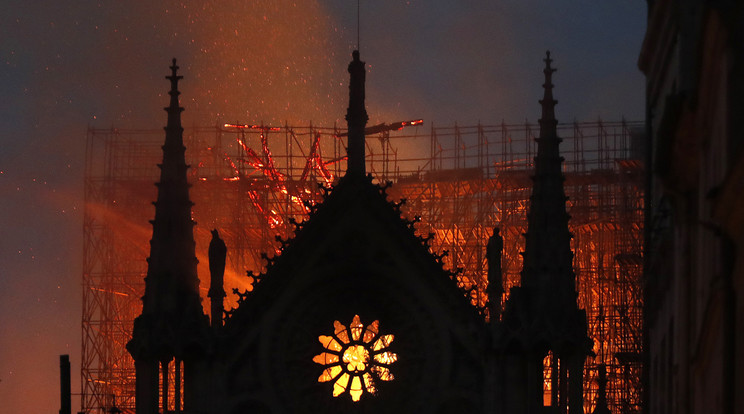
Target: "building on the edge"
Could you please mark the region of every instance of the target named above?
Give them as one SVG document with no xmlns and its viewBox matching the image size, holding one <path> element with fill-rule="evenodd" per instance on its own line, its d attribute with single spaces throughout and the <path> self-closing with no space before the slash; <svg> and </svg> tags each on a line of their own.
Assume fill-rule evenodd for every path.
<svg viewBox="0 0 744 414">
<path fill-rule="evenodd" d="M 402 219 L 399 205 L 389 202 L 385 188 L 374 184 L 365 171 L 365 65 L 355 50 L 350 66 L 347 173 L 327 191 L 323 201 L 311 208 L 309 219 L 295 225 L 295 234 L 268 263 L 251 292 L 241 293 L 237 309 L 222 311 L 225 249 L 216 230 L 209 250 L 211 322 L 200 305 L 191 213 L 178 98 L 178 66 L 173 62 L 168 117 L 142 314 L 135 320 L 133 336 L 127 347 L 136 362 L 136 413 L 153 414 L 161 412 L 220 413 L 392 412 L 397 413 L 583 413 L 583 365 L 592 348 L 584 311 L 578 308 L 559 142 L 556 131 L 550 54 L 546 56 L 544 93 L 526 241 L 521 286 L 512 289 L 507 303 L 501 304 L 501 239 L 495 230 L 489 249 L 490 318 L 471 305 L 469 293 L 458 287 L 454 275 L 428 247 L 428 240 L 415 234 L 415 222 Z M 600 399 L 595 412 L 607 412 Z"/>
<path fill-rule="evenodd" d="M 744 1 L 690 1 L 648 0 L 648 26 L 638 64 L 646 76 L 646 101 L 647 135 L 650 139 L 647 164 L 650 175 L 647 187 L 646 287 L 645 314 L 647 329 L 647 412 L 652 414 L 675 413 L 744 413 L 744 303 L 744 268 L 741 261 L 744 229 L 744 146 Z"/>
</svg>

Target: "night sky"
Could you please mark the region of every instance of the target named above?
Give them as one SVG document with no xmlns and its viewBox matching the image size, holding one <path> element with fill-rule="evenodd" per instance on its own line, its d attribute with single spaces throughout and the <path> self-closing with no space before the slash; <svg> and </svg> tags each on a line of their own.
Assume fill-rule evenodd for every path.
<svg viewBox="0 0 744 414">
<path fill-rule="evenodd" d="M 348 88 L 346 67 L 357 40 L 355 0 L 160 1 L 0 1 L 0 140 L 0 230 L 0 413 L 39 413 L 59 410 L 58 354 L 71 354 L 74 392 L 79 392 L 81 317 L 83 178 L 87 126 L 153 129 L 164 127 L 170 59 L 178 57 L 184 79 L 181 84 L 184 125 L 211 125 L 228 121 L 327 125 L 344 120 Z M 368 63 L 367 107 L 371 123 L 418 118 L 439 125 L 537 121 L 545 51 L 550 48 L 557 72 L 554 77 L 558 121 L 643 120 L 643 79 L 636 65 L 645 27 L 646 6 L 644 1 L 597 0 L 361 0 L 361 57 Z M 73 411 L 80 407 L 73 398 Z"/>
</svg>

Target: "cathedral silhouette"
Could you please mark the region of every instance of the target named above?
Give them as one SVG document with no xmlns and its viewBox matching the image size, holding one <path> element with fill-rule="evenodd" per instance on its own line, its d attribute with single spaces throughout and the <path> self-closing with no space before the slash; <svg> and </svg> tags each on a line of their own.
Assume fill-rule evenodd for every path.
<svg viewBox="0 0 744 414">
<path fill-rule="evenodd" d="M 374 184 L 365 169 L 365 66 L 356 50 L 349 66 L 347 173 L 328 190 L 322 202 L 313 206 L 308 220 L 296 224 L 293 238 L 282 241 L 281 253 L 272 258 L 250 292 L 240 293 L 239 307 L 225 313 L 223 279 L 226 249 L 215 229 L 209 251 L 211 319 L 203 312 L 199 287 L 181 116 L 178 67 L 173 59 L 167 122 L 142 311 L 127 347 L 136 363 L 136 413 L 382 413 L 583 413 L 583 366 L 592 349 L 584 311 L 578 308 L 559 143 L 554 108 L 551 59 L 548 51 L 545 61 L 542 112 L 520 287 L 513 287 L 502 304 L 501 252 L 503 244 L 497 227 L 487 247 L 490 303 L 487 317 L 471 305 L 468 293 L 457 285 L 454 273 L 444 267 L 442 257 L 429 251 L 428 239 L 415 235 L 416 222 L 402 218 L 400 205 L 388 200 L 387 187 Z M 600 396 L 595 412 L 607 412 Z"/>
</svg>

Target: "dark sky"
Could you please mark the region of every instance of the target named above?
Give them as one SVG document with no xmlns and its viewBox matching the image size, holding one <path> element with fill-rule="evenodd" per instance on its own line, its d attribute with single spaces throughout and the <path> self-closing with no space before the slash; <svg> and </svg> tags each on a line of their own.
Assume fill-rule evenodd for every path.
<svg viewBox="0 0 744 414">
<path fill-rule="evenodd" d="M 1 1 L 0 26 L 0 195 L 0 411 L 32 413 L 58 411 L 58 354 L 69 353 L 73 364 L 73 393 L 79 390 L 81 299 L 83 181 L 86 127 L 161 128 L 165 122 L 168 65 L 177 56 L 185 78 L 181 86 L 185 125 L 210 125 L 225 121 L 330 124 L 342 120 L 346 108 L 347 80 L 346 66 L 356 42 L 356 2 L 352 0 L 159 1 Z M 644 79 L 635 66 L 645 27 L 645 2 L 621 0 L 409 0 L 361 0 L 361 55 L 369 66 L 367 101 L 371 122 L 421 118 L 439 125 L 534 121 L 539 117 L 544 50 L 550 49 L 558 71 L 554 76 L 558 120 L 642 120 Z"/>
</svg>

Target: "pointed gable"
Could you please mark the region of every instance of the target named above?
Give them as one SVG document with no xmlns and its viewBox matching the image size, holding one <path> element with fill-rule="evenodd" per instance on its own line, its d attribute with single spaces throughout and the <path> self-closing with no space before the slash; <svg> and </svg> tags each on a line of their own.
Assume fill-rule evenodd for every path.
<svg viewBox="0 0 744 414">
<path fill-rule="evenodd" d="M 288 412 L 302 412 L 308 407 L 323 407 L 324 412 L 393 410 L 397 412 L 432 412 L 444 406 L 479 407 L 483 373 L 483 318 L 471 304 L 468 295 L 458 287 L 452 273 L 444 269 L 441 257 L 431 254 L 425 240 L 415 234 L 414 222 L 402 219 L 399 205 L 389 202 L 384 188 L 376 185 L 364 173 L 364 131 L 363 80 L 359 82 L 361 62 L 357 52 L 349 69 L 351 74 L 349 120 L 349 171 L 326 195 L 323 202 L 313 207 L 309 219 L 297 225 L 294 237 L 284 243 L 280 254 L 270 260 L 251 292 L 242 294 L 237 308 L 229 312 L 215 353 L 228 372 L 219 388 L 224 390 L 222 413 L 244 406 L 270 406 Z"/>
<path fill-rule="evenodd" d="M 257 370 L 251 374 L 239 374 L 239 368 L 229 381 L 239 383 L 241 378 L 275 376 L 275 382 L 252 385 L 261 390 L 260 395 L 275 396 L 274 403 L 296 413 L 300 408 L 286 405 L 288 401 L 329 405 L 331 413 L 349 407 L 348 395 L 332 396 L 334 384 L 318 381 L 325 368 L 312 359 L 325 351 L 319 340 L 322 335 L 332 335 L 336 321 L 347 326 L 357 315 L 365 325 L 378 320 L 381 335 L 391 335 L 395 338 L 389 348 L 397 355 L 397 361 L 388 367 L 395 380 L 383 382 L 376 377 L 376 396 L 364 394 L 358 404 L 367 407 L 405 407 L 409 410 L 429 410 L 443 401 L 424 397 L 435 393 L 443 399 L 461 398 L 463 392 L 475 401 L 480 377 L 482 319 L 449 272 L 443 269 L 441 258 L 431 254 L 423 240 L 414 234 L 413 223 L 401 219 L 399 209 L 387 201 L 385 192 L 366 178 L 344 177 L 305 222 L 299 225 L 295 237 L 287 242 L 280 255 L 273 259 L 252 292 L 246 294 L 225 324 L 225 334 L 219 353 L 232 356 L 226 364 L 235 367 L 251 365 Z M 235 394 L 244 394 L 246 389 L 238 384 L 229 384 Z M 286 399 L 300 394 L 304 398 Z"/>
<path fill-rule="evenodd" d="M 350 303 L 374 302 L 380 299 L 368 289 L 389 290 L 388 286 L 396 286 L 395 290 L 411 290 L 413 295 L 431 295 L 444 300 L 442 311 L 468 318 L 478 315 L 463 290 L 457 287 L 453 274 L 443 268 L 441 258 L 431 253 L 423 239 L 415 234 L 413 222 L 402 219 L 399 206 L 387 201 L 385 189 L 371 183 L 370 179 L 346 176 L 329 192 L 324 201 L 316 206 L 307 221 L 298 224 L 295 237 L 286 242 L 280 254 L 269 261 L 266 272 L 260 276 L 253 291 L 245 295 L 238 308 L 233 311 L 226 325 L 231 326 L 242 318 L 250 319 L 249 315 L 272 306 L 276 297 L 295 290 L 299 296 L 312 286 L 327 284 L 337 285 L 342 289 L 337 305 L 349 299 Z"/>
</svg>

